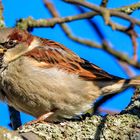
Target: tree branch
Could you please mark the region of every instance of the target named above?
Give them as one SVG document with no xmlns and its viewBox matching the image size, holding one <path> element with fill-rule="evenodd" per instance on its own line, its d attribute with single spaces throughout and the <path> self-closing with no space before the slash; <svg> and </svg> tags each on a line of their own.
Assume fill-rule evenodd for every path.
<svg viewBox="0 0 140 140">
<path fill-rule="evenodd" d="M 32 133 L 37 135 L 38 136 L 43 139 L 89 139 L 94 139 L 98 140 L 100 139 L 104 140 L 113 139 L 125 139 L 129 140 L 129 138 L 136 138 L 137 134 L 140 138 L 139 130 L 140 131 L 139 125 L 140 121 L 139 117 L 138 117 L 134 115 L 127 114 L 124 114 L 120 115 L 107 115 L 106 117 L 94 116 L 85 120 L 81 122 L 65 122 L 67 123 L 63 126 L 59 124 L 38 124 L 31 126 L 23 126 L 23 127 L 19 132 L 23 137 L 25 133 L 30 133 L 30 137 L 32 134 Z M 27 139 L 28 140 L 28 137 L 26 137 Z M 136 130 L 137 127 L 137 132 Z"/>
<path fill-rule="evenodd" d="M 16 27 L 27 30 L 27 29 L 31 27 L 31 28 L 33 27 L 37 27 L 35 28 L 40 27 L 49 27 L 47 26 L 51 27 L 55 26 L 57 24 L 66 23 L 64 22 L 69 22 L 77 20 L 79 20 L 87 18 L 91 18 L 97 14 L 94 12 L 87 12 L 87 13 L 75 15 L 76 16 L 68 16 L 63 18 L 59 17 L 58 19 L 58 17 L 46 20 L 47 19 L 42 19 L 36 20 L 31 17 L 25 18 L 27 19 L 21 19 L 17 21 L 16 26 Z"/>
<path fill-rule="evenodd" d="M 3 18 L 3 13 L 4 7 L 3 9 L 2 1 L 0 0 L 0 28 L 5 26 L 4 17 Z"/>
<path fill-rule="evenodd" d="M 129 21 L 134 24 L 138 24 L 136 25 L 140 26 L 140 21 L 131 17 L 128 15 L 122 12 L 117 11 L 113 9 L 105 9 L 107 8 L 97 6 L 88 2 L 76 0 L 64 0 L 64 1 L 69 3 L 76 4 L 83 6 L 92 10 L 96 12 L 101 15 L 103 15 L 104 18 L 107 19 L 109 15 L 110 16 L 115 16 Z M 107 23 L 109 22 L 107 21 L 106 21 Z M 107 13 L 109 14 L 106 14 Z"/>
<path fill-rule="evenodd" d="M 139 10 L 140 8 L 140 2 L 139 2 L 129 5 L 117 8 L 113 9 L 115 10 L 126 13 L 126 14 L 130 14 L 134 12 L 135 10 Z"/>
</svg>

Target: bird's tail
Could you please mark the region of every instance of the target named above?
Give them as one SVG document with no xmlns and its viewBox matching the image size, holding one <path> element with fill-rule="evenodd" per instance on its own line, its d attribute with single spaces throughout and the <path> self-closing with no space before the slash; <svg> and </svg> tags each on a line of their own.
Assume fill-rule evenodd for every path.
<svg viewBox="0 0 140 140">
<path fill-rule="evenodd" d="M 140 76 L 135 76 L 137 77 L 134 77 L 130 79 L 122 79 L 122 78 L 112 81 L 107 81 L 103 83 L 103 85 L 100 90 L 101 90 L 101 95 L 104 95 L 102 96 L 110 94 L 115 94 L 120 92 L 128 88 L 129 87 L 133 87 L 140 86 Z"/>
<path fill-rule="evenodd" d="M 130 86 L 140 86 L 140 76 L 135 76 L 137 77 L 134 77 L 130 79 L 126 80 L 127 81 L 128 81 Z"/>
</svg>

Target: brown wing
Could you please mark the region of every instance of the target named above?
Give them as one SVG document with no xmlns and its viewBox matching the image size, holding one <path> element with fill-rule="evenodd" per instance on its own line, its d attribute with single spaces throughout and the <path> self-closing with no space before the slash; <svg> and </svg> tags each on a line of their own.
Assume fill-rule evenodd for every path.
<svg viewBox="0 0 140 140">
<path fill-rule="evenodd" d="M 49 68 L 54 67 L 58 67 L 56 68 L 62 69 L 68 72 L 69 73 L 73 73 L 79 75 L 79 76 L 88 80 L 103 79 L 113 79 L 118 77 L 116 77 L 111 75 L 106 72 L 97 66 L 83 59 L 82 59 L 71 51 L 62 45 L 56 42 L 50 40 L 42 39 L 41 40 L 42 45 L 35 48 L 26 54 L 26 56 L 27 56 L 34 59 L 38 62 L 38 66 L 43 67 Z"/>
</svg>

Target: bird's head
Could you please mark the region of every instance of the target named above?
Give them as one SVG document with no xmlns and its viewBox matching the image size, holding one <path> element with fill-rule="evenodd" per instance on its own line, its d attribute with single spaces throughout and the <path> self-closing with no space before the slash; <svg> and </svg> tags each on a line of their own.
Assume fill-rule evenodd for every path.
<svg viewBox="0 0 140 140">
<path fill-rule="evenodd" d="M 36 37 L 33 36 L 26 31 L 25 30 L 21 30 L 16 28 L 3 28 L 5 29 L 0 29 L 0 61 L 3 62 L 8 63 L 19 57 L 25 53 L 29 51 L 37 45 Z"/>
</svg>

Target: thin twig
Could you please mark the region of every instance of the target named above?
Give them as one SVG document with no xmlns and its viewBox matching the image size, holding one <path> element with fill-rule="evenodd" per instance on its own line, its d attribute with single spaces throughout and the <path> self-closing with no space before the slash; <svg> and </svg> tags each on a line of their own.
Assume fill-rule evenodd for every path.
<svg viewBox="0 0 140 140">
<path fill-rule="evenodd" d="M 3 14 L 4 7 L 3 9 L 2 1 L 0 0 L 0 27 L 4 27 L 5 26 Z"/>
<path fill-rule="evenodd" d="M 103 15 L 106 20 L 108 17 L 109 16 L 113 16 L 117 17 L 130 21 L 130 22 L 138 25 L 139 27 L 140 25 L 140 21 L 131 17 L 128 15 L 122 12 L 117 11 L 113 9 L 107 9 L 103 7 L 100 7 L 85 1 L 81 1 L 77 0 L 79 1 L 75 0 L 64 0 L 64 1 L 69 3 L 76 4 L 83 6 L 92 10 L 96 12 L 101 15 Z M 108 22 L 107 20 L 106 22 Z"/>
<path fill-rule="evenodd" d="M 24 29 L 26 29 L 26 30 L 31 27 L 37 27 L 35 28 L 44 27 L 49 27 L 47 26 L 51 27 L 55 26 L 57 24 L 66 23 L 64 22 L 69 22 L 77 20 L 79 20 L 87 18 L 91 18 L 97 14 L 98 13 L 92 12 L 87 12 L 87 13 L 75 15 L 73 16 L 69 16 L 62 18 L 63 17 L 58 17 L 50 19 L 40 19 L 36 20 L 31 17 L 29 17 L 25 19 L 21 19 L 17 21 L 16 26 L 16 27 Z"/>
<path fill-rule="evenodd" d="M 128 33 L 131 39 L 132 43 L 134 49 L 133 56 L 134 61 L 137 61 L 137 51 L 138 45 L 137 41 L 138 35 L 135 31 L 134 28 L 134 24 L 130 24 L 132 25 L 126 30 L 126 33 Z"/>
<path fill-rule="evenodd" d="M 139 10 L 140 8 L 140 2 L 139 2 L 129 5 L 117 8 L 114 9 L 114 10 L 126 13 L 126 14 L 130 14 L 134 12 L 135 10 Z"/>
</svg>

